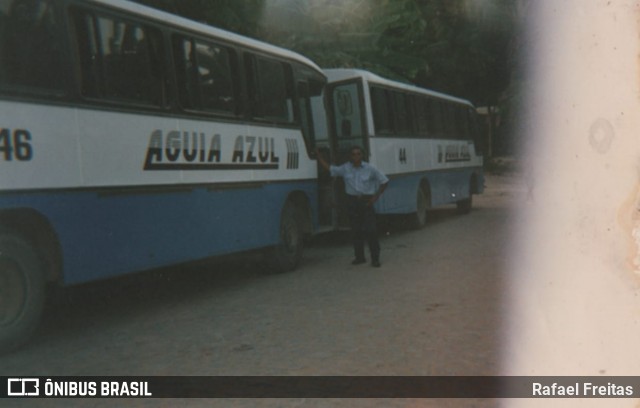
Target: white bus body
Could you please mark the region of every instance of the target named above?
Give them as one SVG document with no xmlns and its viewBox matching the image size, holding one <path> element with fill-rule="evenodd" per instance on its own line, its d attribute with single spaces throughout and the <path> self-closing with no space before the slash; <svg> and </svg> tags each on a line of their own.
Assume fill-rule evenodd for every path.
<svg viewBox="0 0 640 408">
<path fill-rule="evenodd" d="M 314 63 L 296 53 L 129 2 L 117 0 L 0 0 L 0 281 L 7 282 L 0 295 L 0 349 L 10 349 L 25 339 L 35 326 L 42 309 L 45 282 L 75 284 L 211 256 L 268 247 L 268 261 L 279 270 L 295 269 L 302 253 L 302 235 L 313 232 L 317 223 L 317 166 L 308 153 L 313 147 L 315 125 L 311 110 L 320 98 L 326 77 Z"/>
<path fill-rule="evenodd" d="M 447 204 L 456 203 L 463 213 L 471 209 L 472 195 L 483 192 L 482 156 L 476 149 L 474 141 L 478 138 L 474 106 L 468 101 L 440 93 L 386 79 L 366 71 L 353 69 L 324 69 L 328 79 L 327 99 L 330 112 L 332 153 L 337 162 L 345 162 L 349 148 L 356 144 L 364 149 L 369 162 L 389 176 L 390 182 L 387 189 L 376 205 L 378 214 L 414 214 L 415 227 L 422 227 L 426 221 L 426 210 L 431 207 Z"/>
</svg>

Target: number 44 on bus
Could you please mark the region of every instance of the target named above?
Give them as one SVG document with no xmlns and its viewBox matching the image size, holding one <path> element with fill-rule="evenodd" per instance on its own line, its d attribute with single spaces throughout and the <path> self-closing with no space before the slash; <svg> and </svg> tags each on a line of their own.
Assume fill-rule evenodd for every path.
<svg viewBox="0 0 640 408">
<path fill-rule="evenodd" d="M 429 207 L 455 202 L 463 213 L 471 208 L 472 195 L 483 192 L 482 159 L 473 142 L 477 136 L 473 106 L 464 100 L 391 81 L 359 70 L 323 70 L 307 58 L 290 51 L 123 0 L 0 0 L 0 353 L 21 345 L 33 332 L 41 317 L 48 285 L 73 285 L 224 254 L 263 249 L 272 270 L 294 270 L 301 260 L 305 235 L 345 225 L 341 182 L 319 172 L 314 153 L 317 146 L 337 165 L 345 161 L 352 145 L 362 146 L 368 160 L 390 176 L 390 186 L 375 206 L 380 214 L 409 214 L 415 227 L 424 226 Z"/>
</svg>

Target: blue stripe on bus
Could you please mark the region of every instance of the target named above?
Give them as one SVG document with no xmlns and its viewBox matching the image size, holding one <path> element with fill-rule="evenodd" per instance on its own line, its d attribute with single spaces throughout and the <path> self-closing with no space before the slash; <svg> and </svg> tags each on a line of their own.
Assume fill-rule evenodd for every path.
<svg viewBox="0 0 640 408">
<path fill-rule="evenodd" d="M 313 214 L 317 214 L 317 183 L 312 180 L 290 183 L 270 183 L 244 188 L 217 190 L 199 187 L 183 192 L 124 194 L 101 194 L 95 191 L 27 193 L 0 196 L 0 209 L 17 208 L 31 208 L 44 215 L 55 229 L 63 254 L 63 284 L 75 284 L 218 255 L 275 245 L 279 239 L 279 226 L 281 210 L 289 193 L 295 191 L 305 192 L 312 207 Z"/>
<path fill-rule="evenodd" d="M 397 176 L 391 175 L 388 187 L 385 191 L 383 198 L 376 207 L 377 212 L 381 214 L 406 214 L 415 212 L 417 208 L 417 191 L 423 178 L 429 182 L 431 193 L 431 203 L 433 207 L 452 203 L 468 197 L 469 184 L 471 177 L 474 173 L 477 175 L 480 192 L 482 192 L 484 181 L 482 167 L 467 167 L 465 168 L 410 173 Z"/>
</svg>

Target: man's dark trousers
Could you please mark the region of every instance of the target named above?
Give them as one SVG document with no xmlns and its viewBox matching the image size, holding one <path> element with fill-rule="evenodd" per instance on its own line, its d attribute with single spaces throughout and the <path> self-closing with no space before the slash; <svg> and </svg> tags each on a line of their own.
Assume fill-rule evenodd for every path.
<svg viewBox="0 0 640 408">
<path fill-rule="evenodd" d="M 368 205 L 368 201 L 373 197 L 369 195 L 357 196 L 348 195 L 348 199 L 347 208 L 353 236 L 353 243 L 356 260 L 365 260 L 364 247 L 364 242 L 367 241 L 371 255 L 372 262 L 379 262 L 380 247 L 377 235 L 376 218 L 374 207 Z"/>
</svg>

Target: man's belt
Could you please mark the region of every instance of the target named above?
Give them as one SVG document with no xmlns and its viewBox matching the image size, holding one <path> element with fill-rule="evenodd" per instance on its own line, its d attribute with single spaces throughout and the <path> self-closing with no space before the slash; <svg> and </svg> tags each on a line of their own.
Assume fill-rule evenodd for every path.
<svg viewBox="0 0 640 408">
<path fill-rule="evenodd" d="M 363 194 L 361 195 L 348 195 L 351 199 L 360 200 L 369 200 L 373 198 L 375 196 L 371 195 L 367 195 Z"/>
</svg>

